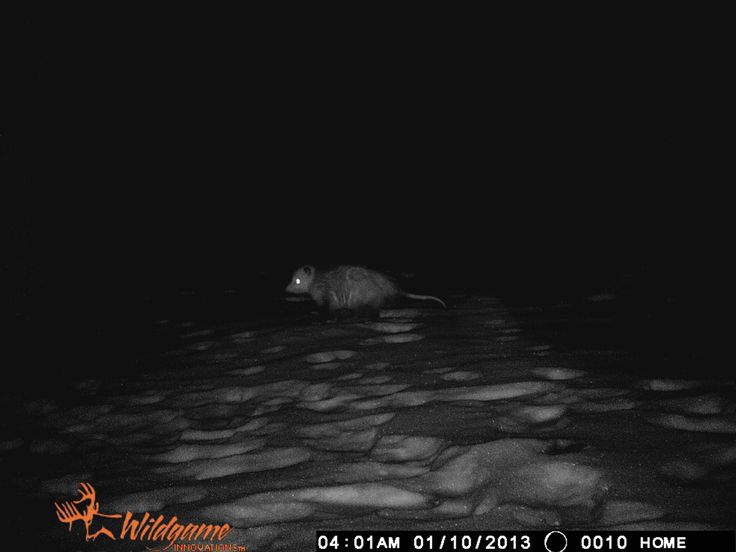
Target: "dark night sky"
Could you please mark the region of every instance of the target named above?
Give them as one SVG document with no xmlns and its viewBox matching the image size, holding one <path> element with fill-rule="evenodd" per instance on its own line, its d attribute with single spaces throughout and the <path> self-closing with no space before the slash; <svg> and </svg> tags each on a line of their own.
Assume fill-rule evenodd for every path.
<svg viewBox="0 0 736 552">
<path fill-rule="evenodd" d="M 613 44 L 586 55 L 578 47 L 556 53 L 509 44 L 479 49 L 477 44 L 375 47 L 373 42 L 289 41 L 194 27 L 100 27 L 91 35 L 58 28 L 51 18 L 27 19 L 8 70 L 14 85 L 4 105 L 3 162 L 9 185 L 3 187 L 9 310 L 15 318 L 45 323 L 48 311 L 94 313 L 127 312 L 129 299 L 184 288 L 248 287 L 254 274 L 266 270 L 287 279 L 292 268 L 304 262 L 349 262 L 423 274 L 451 289 L 475 288 L 533 296 L 536 290 L 589 290 L 604 286 L 624 272 L 646 273 L 669 291 L 694 296 L 706 277 L 722 222 L 710 213 L 714 200 L 703 188 L 718 176 L 713 164 L 723 153 L 721 111 L 724 75 L 686 44 L 659 43 L 628 51 Z"/>
</svg>

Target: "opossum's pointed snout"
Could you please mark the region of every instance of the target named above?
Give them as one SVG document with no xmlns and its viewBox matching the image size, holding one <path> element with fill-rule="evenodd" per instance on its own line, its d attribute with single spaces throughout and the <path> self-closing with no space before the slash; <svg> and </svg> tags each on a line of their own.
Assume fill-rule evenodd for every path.
<svg viewBox="0 0 736 552">
<path fill-rule="evenodd" d="M 302 282 L 301 284 L 298 280 L 292 280 L 288 286 L 285 289 L 286 292 L 294 294 L 301 294 L 308 293 Z"/>
</svg>

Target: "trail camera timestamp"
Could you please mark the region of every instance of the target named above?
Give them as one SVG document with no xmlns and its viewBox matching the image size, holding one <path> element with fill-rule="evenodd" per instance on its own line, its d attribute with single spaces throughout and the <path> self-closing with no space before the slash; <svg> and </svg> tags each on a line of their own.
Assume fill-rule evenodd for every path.
<svg viewBox="0 0 736 552">
<path fill-rule="evenodd" d="M 481 532 L 470 533 L 448 532 L 352 532 L 348 531 L 338 532 L 317 532 L 317 550 L 347 551 L 364 550 L 404 550 L 421 551 L 444 550 L 532 550 L 532 537 L 524 534 L 508 534 Z"/>
<path fill-rule="evenodd" d="M 552 530 L 548 531 L 345 531 L 317 531 L 316 549 L 320 551 L 337 551 L 348 552 L 377 550 L 420 551 L 468 551 L 472 550 L 570 552 L 603 551 L 630 552 L 672 550 L 716 550 L 724 552 L 736 552 L 736 534 L 731 531 L 579 531 Z"/>
<path fill-rule="evenodd" d="M 365 535 L 359 534 L 339 536 L 335 534 L 329 535 L 325 534 L 317 535 L 317 550 L 324 550 L 401 550 L 401 536 L 384 536 L 369 534 Z"/>
</svg>

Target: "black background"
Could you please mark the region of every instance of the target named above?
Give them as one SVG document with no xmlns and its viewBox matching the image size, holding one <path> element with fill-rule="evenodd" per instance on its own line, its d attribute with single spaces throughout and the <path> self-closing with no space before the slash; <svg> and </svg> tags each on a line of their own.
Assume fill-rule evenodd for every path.
<svg viewBox="0 0 736 552">
<path fill-rule="evenodd" d="M 567 300 L 614 288 L 628 273 L 643 297 L 676 298 L 685 309 L 683 320 L 707 317 L 720 261 L 726 260 L 724 202 L 716 190 L 728 184 L 719 167 L 727 150 L 727 74 L 718 60 L 718 36 L 706 42 L 679 27 L 661 35 L 651 28 L 601 35 L 595 26 L 574 40 L 565 33 L 536 42 L 522 32 L 474 31 L 448 23 L 446 28 L 405 23 L 394 28 L 363 30 L 353 25 L 308 27 L 294 15 L 270 20 L 225 14 L 77 18 L 46 13 L 17 19 L 18 38 L 9 49 L 2 133 L 5 313 L 14 330 L 7 335 L 29 365 L 40 351 L 84 352 L 132 349 L 132 337 L 150 314 L 150 303 L 184 289 L 204 293 L 235 288 L 244 304 L 280 294 L 295 266 L 305 263 L 354 263 L 418 275 L 416 292 L 480 291 L 524 302 Z"/>
</svg>

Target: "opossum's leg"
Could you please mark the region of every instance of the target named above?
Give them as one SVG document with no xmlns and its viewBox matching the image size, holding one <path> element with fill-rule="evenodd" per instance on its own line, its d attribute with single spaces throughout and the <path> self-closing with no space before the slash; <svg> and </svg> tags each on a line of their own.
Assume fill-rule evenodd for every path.
<svg viewBox="0 0 736 552">
<path fill-rule="evenodd" d="M 333 314 L 329 307 L 329 305 L 321 305 L 319 308 L 319 315 L 322 320 L 327 321 L 331 319 Z"/>
<path fill-rule="evenodd" d="M 380 317 L 380 310 L 373 306 L 366 305 L 357 310 L 356 315 L 360 317 L 360 318 L 364 318 L 374 320 L 378 320 Z"/>
<path fill-rule="evenodd" d="M 337 321 L 343 321 L 353 319 L 356 317 L 356 312 L 350 309 L 344 308 L 335 310 L 332 314 L 333 318 Z"/>
<path fill-rule="evenodd" d="M 331 316 L 331 310 L 329 301 L 323 298 L 320 300 L 316 300 L 318 309 L 319 315 L 322 320 L 329 320 Z"/>
</svg>

